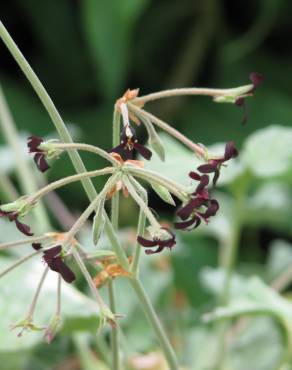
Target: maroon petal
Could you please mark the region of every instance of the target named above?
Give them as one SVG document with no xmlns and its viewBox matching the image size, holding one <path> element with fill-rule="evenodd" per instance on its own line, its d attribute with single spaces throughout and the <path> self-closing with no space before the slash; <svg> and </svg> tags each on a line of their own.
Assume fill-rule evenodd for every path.
<svg viewBox="0 0 292 370">
<path fill-rule="evenodd" d="M 183 207 L 176 213 L 182 220 L 186 220 L 196 208 L 200 207 L 204 202 L 204 199 L 196 198 L 194 199 L 192 199 L 187 205 Z"/>
<path fill-rule="evenodd" d="M 31 228 L 27 225 L 23 223 L 22 223 L 17 219 L 19 218 L 15 218 L 15 221 L 14 219 L 17 229 L 18 227 L 18 230 L 27 236 L 31 236 L 35 235 L 31 232 Z"/>
<path fill-rule="evenodd" d="M 173 236 L 172 238 L 163 240 L 158 240 L 158 245 L 164 248 L 166 247 L 168 248 L 172 248 L 176 243 L 175 239 Z"/>
<path fill-rule="evenodd" d="M 238 151 L 235 146 L 233 141 L 229 141 L 231 142 L 226 143 L 225 149 L 224 160 L 226 161 L 232 158 L 234 158 L 238 156 Z"/>
<path fill-rule="evenodd" d="M 211 173 L 215 171 L 216 171 L 217 167 L 218 166 L 214 163 L 215 164 L 207 163 L 209 164 L 205 164 L 198 167 L 197 170 L 203 173 Z"/>
<path fill-rule="evenodd" d="M 162 250 L 166 247 L 160 246 L 155 250 L 154 251 L 149 249 L 144 251 L 146 252 L 145 253 L 148 255 L 159 253 L 162 251 L 164 251 Z"/>
<path fill-rule="evenodd" d="M 201 177 L 201 180 L 196 189 L 195 193 L 199 193 L 203 191 L 205 187 L 209 184 L 209 176 L 205 174 Z"/>
<path fill-rule="evenodd" d="M 257 87 L 262 83 L 264 79 L 263 75 L 255 72 L 254 72 L 250 74 L 249 77 L 253 84 L 253 90 L 252 88 L 251 92 L 254 92 Z"/>
<path fill-rule="evenodd" d="M 141 155 L 147 160 L 150 160 L 152 156 L 152 152 L 149 149 L 142 145 L 137 142 L 134 142 L 134 147 L 140 154 Z"/>
<path fill-rule="evenodd" d="M 46 262 L 52 259 L 58 255 L 61 251 L 62 249 L 61 245 L 57 245 L 57 246 L 51 248 L 45 251 L 44 252 L 43 257 Z"/>
<path fill-rule="evenodd" d="M 174 223 L 174 225 L 176 229 L 180 229 L 182 230 L 186 229 L 195 223 L 196 217 L 196 216 L 186 221 L 178 222 Z"/>
<path fill-rule="evenodd" d="M 32 248 L 37 251 L 41 249 L 42 249 L 42 247 L 41 243 L 32 243 Z"/>
<path fill-rule="evenodd" d="M 122 143 L 117 146 L 109 150 L 109 153 L 113 152 L 117 153 L 121 155 L 124 149 L 125 144 L 123 143 Z"/>
<path fill-rule="evenodd" d="M 189 173 L 189 177 L 193 179 L 194 180 L 200 181 L 201 180 L 201 176 L 197 173 L 192 171 L 190 172 Z"/>
<path fill-rule="evenodd" d="M 29 153 L 42 152 L 38 147 L 43 141 L 43 139 L 39 137 L 35 136 L 30 136 L 27 140 L 27 145 L 29 149 Z"/>
<path fill-rule="evenodd" d="M 153 247 L 157 245 L 157 241 L 153 240 L 149 240 L 144 238 L 140 236 L 138 236 L 137 239 L 138 242 L 141 246 L 146 247 Z"/>
<path fill-rule="evenodd" d="M 54 260 L 55 268 L 56 266 L 57 270 L 65 281 L 68 283 L 72 283 L 75 279 L 76 278 L 74 273 L 73 272 L 64 262 L 61 257 L 55 257 Z"/>
<path fill-rule="evenodd" d="M 45 158 L 45 154 L 41 153 L 36 153 L 34 157 L 34 160 L 39 170 L 43 173 L 47 171 L 50 167 L 47 162 Z"/>
<path fill-rule="evenodd" d="M 210 202 L 210 206 L 209 206 L 204 214 L 204 218 L 208 218 L 212 216 L 215 216 L 219 208 L 219 202 L 218 204 L 217 200 L 213 199 Z"/>
</svg>

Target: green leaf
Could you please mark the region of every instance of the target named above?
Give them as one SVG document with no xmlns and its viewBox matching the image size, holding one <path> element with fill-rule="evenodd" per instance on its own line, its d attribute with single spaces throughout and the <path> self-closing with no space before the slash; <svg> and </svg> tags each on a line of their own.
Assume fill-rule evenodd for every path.
<svg viewBox="0 0 292 370">
<path fill-rule="evenodd" d="M 17 337 L 17 330 L 10 331 L 10 325 L 14 324 L 24 318 L 34 293 L 44 267 L 40 258 L 36 258 L 20 266 L 2 278 L 0 281 L 1 301 L 6 303 L 0 306 L 0 351 L 14 351 L 27 349 L 35 345 L 42 340 L 43 333 L 36 332 L 24 333 L 22 337 Z M 99 309 L 96 303 L 79 291 L 73 285 L 62 282 L 62 318 L 66 327 L 70 326 L 71 330 L 75 330 L 74 322 L 78 319 L 78 330 L 94 330 L 97 328 L 99 319 L 98 313 Z M 34 320 L 37 325 L 44 326 L 48 324 L 55 311 L 56 299 L 57 280 L 58 274 L 50 270 L 40 295 Z M 2 257 L 0 263 L 1 270 L 10 265 L 16 259 Z"/>
<path fill-rule="evenodd" d="M 243 159 L 245 163 L 250 169 L 255 176 L 263 178 L 282 175 L 288 172 L 292 166 L 292 128 L 288 127 L 274 125 L 267 128 L 259 130 L 250 136 L 245 143 L 243 152 L 242 153 Z"/>
<path fill-rule="evenodd" d="M 169 191 L 165 187 L 160 185 L 153 182 L 152 181 L 151 186 L 158 196 L 164 201 L 169 204 L 173 206 L 177 206 L 176 205 Z"/>
</svg>

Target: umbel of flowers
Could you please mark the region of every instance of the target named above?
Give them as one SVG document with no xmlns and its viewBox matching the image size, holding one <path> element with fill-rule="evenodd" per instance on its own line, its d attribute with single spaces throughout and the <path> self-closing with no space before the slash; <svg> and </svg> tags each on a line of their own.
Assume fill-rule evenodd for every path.
<svg viewBox="0 0 292 370">
<path fill-rule="evenodd" d="M 25 73 L 49 112 L 62 140 L 47 140 L 33 135 L 28 138 L 28 150 L 40 172 L 45 173 L 50 169 L 52 162 L 64 153 L 68 153 L 78 173 L 74 175 L 60 179 L 45 186 L 33 194 L 26 195 L 13 202 L 0 205 L 0 217 L 15 223 L 18 230 L 28 237 L 24 240 L 0 245 L 0 249 L 10 246 L 31 243 L 33 252 L 0 273 L 0 278 L 33 256 L 41 254 L 45 269 L 26 317 L 14 326 L 29 330 L 42 330 L 33 323 L 33 315 L 41 288 L 49 270 L 58 274 L 57 309 L 50 323 L 45 330 L 46 340 L 51 341 L 60 323 L 60 306 L 61 282 L 72 283 L 77 279 L 70 261 L 75 262 L 86 280 L 93 296 L 100 308 L 100 324 L 108 323 L 116 331 L 118 327 L 117 320 L 118 316 L 103 300 L 94 282 L 101 279 L 93 279 L 86 266 L 90 258 L 75 237 L 91 215 L 95 214 L 92 226 L 93 242 L 97 244 L 102 233 L 107 233 L 111 244 L 114 262 L 107 265 L 107 280 L 111 281 L 118 276 L 130 277 L 129 281 L 159 340 L 170 369 L 175 370 L 179 368 L 178 363 L 170 344 L 161 326 L 139 278 L 139 256 L 142 248 L 148 256 L 173 248 L 176 244 L 175 234 L 171 228 L 160 224 L 148 204 L 148 198 L 145 183 L 152 186 L 155 192 L 166 202 L 175 204 L 172 195 L 181 203 L 176 212 L 174 226 L 178 230 L 187 231 L 197 228 L 202 223 L 208 223 L 215 216 L 219 209 L 219 204 L 212 194 L 212 189 L 216 185 L 222 169 L 228 162 L 238 156 L 238 152 L 233 141 L 228 142 L 221 156 L 214 156 L 203 146 L 194 142 L 168 124 L 144 109 L 147 102 L 172 96 L 187 95 L 203 95 L 212 97 L 215 102 L 235 104 L 244 108 L 244 123 L 247 119 L 245 99 L 253 95 L 262 80 L 262 76 L 255 73 L 250 74 L 251 84 L 229 89 L 189 88 L 167 90 L 143 96 L 138 96 L 139 90 L 128 90 L 115 104 L 113 125 L 114 137 L 112 148 L 108 150 L 84 143 L 74 143 L 57 111 L 40 82 L 37 78 L 2 24 L 0 22 L 0 35 Z M 33 228 L 22 221 L 47 193 L 77 181 L 82 182 L 90 200 L 89 205 L 66 233 L 51 231 L 35 237 Z M 144 169 L 144 162 L 134 158 L 137 152 L 146 160 L 151 160 L 153 149 L 163 161 L 167 154 L 155 127 L 160 128 L 180 141 L 202 160 L 202 164 L 196 168 L 190 168 L 188 175 L 195 183 L 192 190 L 156 172 Z M 136 241 L 133 251 L 127 256 L 121 245 L 117 231 L 118 221 L 118 194 L 121 189 L 125 197 L 132 197 L 140 211 Z M 85 151 L 102 157 L 108 161 L 109 165 L 101 169 L 86 171 L 78 152 Z M 141 143 L 133 125 L 144 125 L 148 133 L 150 149 Z M 98 194 L 90 179 L 99 176 L 108 176 L 105 184 Z M 112 204 L 111 221 L 107 214 L 105 206 L 110 200 Z M 118 343 L 112 347 L 117 348 Z"/>
</svg>

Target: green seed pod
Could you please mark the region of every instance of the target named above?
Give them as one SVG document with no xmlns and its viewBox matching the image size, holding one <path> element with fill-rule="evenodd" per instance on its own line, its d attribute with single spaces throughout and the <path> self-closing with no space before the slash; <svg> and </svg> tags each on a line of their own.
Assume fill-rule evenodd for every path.
<svg viewBox="0 0 292 370">
<path fill-rule="evenodd" d="M 96 213 L 93 220 L 93 226 L 92 230 L 93 240 L 94 245 L 97 245 L 98 242 L 105 225 L 105 219 L 103 214 L 104 206 L 104 199 L 102 199 L 99 203 L 96 210 Z"/>
<path fill-rule="evenodd" d="M 167 203 L 171 205 L 176 206 L 176 205 L 170 193 L 167 188 L 156 183 L 151 182 L 151 185 L 153 189 L 160 198 Z"/>
<path fill-rule="evenodd" d="M 149 144 L 150 146 L 156 153 L 162 161 L 165 161 L 165 150 L 162 141 L 156 131 L 153 125 L 149 119 L 144 117 L 140 117 L 143 122 L 147 130 L 149 138 Z"/>
</svg>

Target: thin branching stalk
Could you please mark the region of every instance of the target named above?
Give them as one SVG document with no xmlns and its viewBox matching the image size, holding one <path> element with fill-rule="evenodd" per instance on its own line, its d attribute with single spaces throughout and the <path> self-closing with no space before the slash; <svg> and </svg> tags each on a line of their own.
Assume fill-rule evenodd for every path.
<svg viewBox="0 0 292 370">
<path fill-rule="evenodd" d="M 164 98 L 176 97 L 181 96 L 209 96 L 214 98 L 222 96 L 231 96 L 235 95 L 238 91 L 238 87 L 234 88 L 221 89 L 209 88 L 203 88 L 189 87 L 187 88 L 181 88 L 171 89 L 160 91 L 132 99 L 131 102 L 138 105 L 142 103 L 142 104 L 146 104 L 148 102 Z M 246 85 L 246 87 L 252 89 L 254 85 Z"/>
<path fill-rule="evenodd" d="M 41 249 L 43 250 L 35 251 L 33 252 L 28 255 L 23 257 L 19 259 L 14 263 L 7 268 L 0 272 L 0 278 L 1 278 L 16 268 L 21 265 L 25 262 L 29 260 L 33 257 L 40 253 L 40 252 L 45 250 L 46 249 Z"/>
<path fill-rule="evenodd" d="M 8 176 L 1 170 L 0 171 L 0 188 L 6 201 L 8 202 L 12 202 L 13 201 L 19 197 L 19 195 L 14 185 Z"/>
<path fill-rule="evenodd" d="M 110 167 L 106 167 L 106 168 L 99 170 L 91 171 L 66 177 L 51 183 L 33 194 L 29 199 L 30 202 L 33 203 L 46 195 L 51 192 L 59 188 L 72 183 L 75 182 L 80 181 L 85 178 L 89 178 L 96 177 L 104 175 L 111 174 L 115 171 L 115 169 Z"/>
<path fill-rule="evenodd" d="M 96 146 L 88 144 L 80 143 L 55 143 L 53 144 L 54 148 L 69 151 L 73 149 L 74 150 L 90 152 L 96 154 L 112 163 L 114 165 L 120 165 L 118 161 L 108 153 L 102 149 Z"/>
<path fill-rule="evenodd" d="M 177 139 L 177 140 L 181 142 L 191 150 L 197 154 L 198 156 L 203 157 L 205 156 L 205 150 L 199 145 L 195 143 L 177 130 L 165 122 L 158 118 L 152 114 L 140 108 L 139 108 L 132 104 L 128 103 L 129 110 L 138 115 L 142 115 L 148 119 L 154 124 L 159 127 L 166 132 Z"/>
<path fill-rule="evenodd" d="M 47 240 L 51 238 L 51 237 L 52 236 L 44 234 L 46 235 L 19 240 L 11 242 L 3 243 L 0 244 L 0 250 L 8 249 L 13 247 L 25 245 L 30 245 L 33 243 L 41 242 Z"/>
<path fill-rule="evenodd" d="M 187 199 L 188 189 L 180 184 L 173 181 L 161 175 L 156 172 L 146 169 L 142 169 L 137 167 L 131 166 L 124 166 L 124 171 L 129 173 L 134 176 L 142 179 L 148 182 L 154 182 L 165 187 L 174 195 L 182 201 L 188 200 Z"/>
<path fill-rule="evenodd" d="M 132 273 L 136 276 L 138 276 L 139 267 L 139 263 L 141 252 L 141 247 L 137 240 L 134 248 L 133 259 L 131 266 L 131 269 Z M 147 192 L 139 183 L 134 177 L 130 176 L 129 176 L 132 183 L 133 184 L 140 195 L 145 204 L 148 205 L 148 196 Z M 138 224 L 137 231 L 137 237 L 140 235 L 144 235 L 146 223 L 146 216 L 142 209 L 140 209 L 139 214 Z"/>
<path fill-rule="evenodd" d="M 27 317 L 28 320 L 32 321 L 37 303 L 39 298 L 40 293 L 46 278 L 50 267 L 46 266 L 44 271 L 41 276 L 41 278 L 37 286 L 37 288 L 34 294 L 33 299 L 30 306 L 26 317 Z"/>
<path fill-rule="evenodd" d="M 141 210 L 142 210 L 152 226 L 159 229 L 160 225 L 151 211 L 147 205 L 144 201 L 139 195 L 136 191 L 135 188 L 127 176 L 123 176 L 123 181 L 130 194 Z"/>
</svg>

